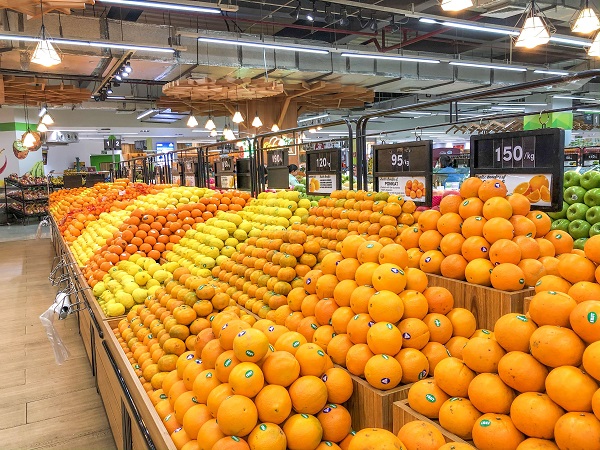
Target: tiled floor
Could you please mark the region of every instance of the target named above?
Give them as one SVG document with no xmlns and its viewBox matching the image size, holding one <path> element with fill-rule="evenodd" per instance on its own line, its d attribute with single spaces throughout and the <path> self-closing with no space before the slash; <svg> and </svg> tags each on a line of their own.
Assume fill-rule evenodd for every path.
<svg viewBox="0 0 600 450">
<path fill-rule="evenodd" d="M 49 239 L 34 240 L 28 239 L 0 243 L 0 281 L 2 285 L 2 319 L 0 326 L 0 444 L 1 450 L 24 449 L 92 449 L 113 450 L 115 446 L 101 399 L 96 390 L 89 363 L 78 331 L 77 318 L 73 315 L 62 321 L 55 320 L 54 325 L 72 356 L 61 366 L 56 364 L 53 352 L 39 317 L 54 301 L 56 291 L 47 280 L 55 253 Z M 14 225 L 8 231 L 17 234 L 13 229 L 23 230 L 22 236 L 34 236 L 38 227 Z M 8 239 L 7 227 L 1 227 L 0 239 Z"/>
<path fill-rule="evenodd" d="M 26 225 L 19 223 L 12 223 L 14 224 L 0 226 L 0 242 L 16 241 L 23 240 L 29 240 L 36 239 L 36 234 L 38 230 L 39 222 L 31 222 Z M 49 238 L 50 231 L 49 227 L 43 226 L 41 229 L 41 237 Z"/>
</svg>

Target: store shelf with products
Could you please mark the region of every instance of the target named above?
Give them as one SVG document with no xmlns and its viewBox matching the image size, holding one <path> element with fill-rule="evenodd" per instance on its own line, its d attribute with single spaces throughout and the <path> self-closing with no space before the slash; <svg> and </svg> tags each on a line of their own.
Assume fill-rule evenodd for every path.
<svg viewBox="0 0 600 450">
<path fill-rule="evenodd" d="M 50 187 L 46 178 L 38 178 L 10 176 L 4 179 L 4 205 L 8 220 L 9 215 L 22 220 L 25 225 L 27 218 L 38 218 L 48 214 L 48 197 Z"/>
</svg>

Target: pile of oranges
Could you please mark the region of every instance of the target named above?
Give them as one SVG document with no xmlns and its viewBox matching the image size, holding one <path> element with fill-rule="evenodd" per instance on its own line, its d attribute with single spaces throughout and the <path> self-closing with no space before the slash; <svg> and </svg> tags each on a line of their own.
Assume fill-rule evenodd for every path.
<svg viewBox="0 0 600 450">
<path fill-rule="evenodd" d="M 600 312 L 600 301 L 573 297 L 563 292 L 545 290 L 537 293 L 533 298 L 527 315 L 509 314 L 502 317 L 495 323 L 494 332 L 470 339 L 463 348 L 461 357 L 452 357 L 440 362 L 435 370 L 433 379 L 419 381 L 411 387 L 408 398 L 411 407 L 427 417 L 439 420 L 441 426 L 463 439 L 470 440 L 481 450 L 527 448 L 597 448 L 600 444 L 600 333 L 597 317 Z"/>
<path fill-rule="evenodd" d="M 121 320 L 114 332 L 150 397 L 158 414 L 178 449 L 279 449 L 326 448 L 338 443 L 346 449 L 353 438 L 350 413 L 341 405 L 353 394 L 352 380 L 346 371 L 334 367 L 330 359 L 317 345 L 308 343 L 297 344 L 296 334 L 285 329 L 266 319 L 255 322 L 251 316 L 240 316 L 240 309 L 231 305 L 202 317 L 192 308 L 173 300 L 172 296 L 158 290 L 156 299 L 147 299 L 145 306 L 134 307 L 125 319 Z M 172 335 L 181 332 L 176 328 L 185 328 L 196 333 L 193 348 Z M 182 271 L 175 275 L 185 283 L 193 276 Z"/>
<path fill-rule="evenodd" d="M 566 233 L 550 230 L 552 220 L 543 212 L 530 210 L 530 201 L 520 193 L 507 196 L 507 189 L 502 181 L 494 179 L 484 181 L 474 177 L 468 179 L 462 184 L 459 195 L 448 195 L 442 199 L 439 211 L 429 210 L 420 213 L 416 224 L 403 230 L 397 242 L 409 251 L 409 266 L 419 268 L 425 272 L 507 291 L 514 291 L 534 286 L 538 280 L 556 265 L 555 255 L 572 252 L 573 240 Z"/>
<path fill-rule="evenodd" d="M 309 239 L 319 243 L 322 248 L 339 251 L 343 239 L 350 235 L 365 235 L 369 240 L 378 241 L 385 245 L 397 242 L 397 237 L 404 228 L 415 223 L 416 209 L 415 203 L 411 201 L 405 201 L 397 196 L 391 196 L 363 191 L 334 191 L 329 198 L 319 200 L 318 206 L 310 208 L 306 223 L 292 225 L 293 229 L 305 232 Z"/>
<path fill-rule="evenodd" d="M 350 373 L 363 377 L 376 389 L 386 390 L 422 379 L 432 372 L 439 361 L 453 354 L 460 354 L 463 345 L 476 331 L 475 317 L 468 310 L 453 307 L 455 301 L 448 289 L 428 286 L 426 274 L 419 269 L 407 268 L 408 254 L 399 244 L 390 244 L 385 247 L 378 242 L 366 240 L 359 236 L 348 236 L 342 242 L 341 253 L 331 252 L 325 254 L 318 266 L 304 275 L 304 285 L 293 288 L 287 295 L 287 303 L 276 310 L 274 316 L 275 322 L 298 334 L 301 342 L 313 342 L 331 357 L 334 363 L 346 367 Z"/>
</svg>

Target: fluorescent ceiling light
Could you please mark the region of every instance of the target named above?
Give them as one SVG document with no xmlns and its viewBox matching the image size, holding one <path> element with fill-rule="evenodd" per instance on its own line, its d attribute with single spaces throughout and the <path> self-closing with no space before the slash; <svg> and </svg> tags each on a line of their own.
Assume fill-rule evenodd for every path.
<svg viewBox="0 0 600 450">
<path fill-rule="evenodd" d="M 238 41 L 225 39 L 209 38 L 201 37 L 197 39 L 200 42 L 229 45 L 236 45 L 255 48 L 265 49 L 282 50 L 293 51 L 316 54 L 329 54 L 329 50 L 312 48 L 300 46 L 276 44 L 260 42 L 242 41 Z"/>
<path fill-rule="evenodd" d="M 368 59 L 394 60 L 398 61 L 413 62 L 419 62 L 426 63 L 439 64 L 441 60 L 419 58 L 413 57 L 398 56 L 386 55 L 375 54 L 357 53 L 347 53 L 345 52 L 340 54 L 343 57 L 348 57 Z"/>
<path fill-rule="evenodd" d="M 452 65 L 471 67 L 492 69 L 512 71 L 523 72 L 527 71 L 527 69 L 523 67 L 513 66 L 498 65 L 490 64 L 469 62 L 457 61 L 450 61 L 449 64 Z"/>
<path fill-rule="evenodd" d="M 561 95 L 554 95 L 553 98 L 561 99 L 576 100 L 584 102 L 600 103 L 600 100 L 590 98 L 582 97 L 571 96 Z"/>
<path fill-rule="evenodd" d="M 419 20 L 420 22 L 432 24 L 439 24 L 439 22 L 433 19 L 428 18 L 424 17 L 421 17 Z"/>
<path fill-rule="evenodd" d="M 523 111 L 526 109 L 523 107 L 509 107 L 495 106 L 491 106 L 493 107 L 489 108 L 490 110 L 499 111 Z"/>
<path fill-rule="evenodd" d="M 547 106 L 547 103 L 533 103 L 523 102 L 520 102 L 516 103 L 498 103 L 499 106 L 518 107 L 518 108 L 527 106 L 538 107 L 542 107 Z"/>
<path fill-rule="evenodd" d="M 583 47 L 591 45 L 589 40 L 583 40 L 566 38 L 554 36 L 551 36 L 549 40 L 552 42 L 554 42 L 572 45 L 581 46 Z"/>
<path fill-rule="evenodd" d="M 457 104 L 462 105 L 489 105 L 492 103 L 490 102 L 480 102 L 474 101 L 472 102 L 467 101 L 463 102 L 457 102 Z"/>
<path fill-rule="evenodd" d="M 600 27 L 600 21 L 592 8 L 589 8 L 588 2 L 586 0 L 586 6 L 580 11 L 578 16 L 572 28 L 572 32 L 588 34 L 599 29 Z"/>
<path fill-rule="evenodd" d="M 439 24 L 443 26 L 475 31 L 493 33 L 497 34 L 512 35 L 518 35 L 519 33 L 515 31 L 503 29 L 474 25 L 464 24 L 462 23 L 450 22 L 445 21 Z"/>
<path fill-rule="evenodd" d="M 216 14 L 220 14 L 221 10 L 217 7 L 215 8 L 200 6 L 196 6 L 189 4 L 150 1 L 146 0 L 142 1 L 138 0 L 102 0 L 102 3 L 114 4 L 117 5 L 137 7 L 145 9 L 147 8 L 162 9 L 177 11 Z"/>
<path fill-rule="evenodd" d="M 140 120 L 156 112 L 158 112 L 158 110 L 154 109 L 148 109 L 137 116 L 137 120 Z"/>
<path fill-rule="evenodd" d="M 107 99 L 112 100 L 124 100 L 127 98 L 124 96 L 107 96 Z"/>
<path fill-rule="evenodd" d="M 328 118 L 329 116 L 329 114 L 321 114 L 323 115 L 319 115 L 305 118 L 297 120 L 297 123 L 301 123 L 324 118 Z"/>
<path fill-rule="evenodd" d="M 561 76 L 562 75 L 568 75 L 571 73 L 570 72 L 558 70 L 548 69 L 537 69 L 533 71 L 535 73 Z"/>
<path fill-rule="evenodd" d="M 473 6 L 472 0 L 443 0 L 441 4 L 442 10 L 452 12 L 457 12 L 469 8 Z"/>
<path fill-rule="evenodd" d="M 430 116 L 434 115 L 434 114 L 430 112 L 412 111 L 401 111 L 400 114 L 415 115 Z"/>
<path fill-rule="evenodd" d="M 591 113 L 600 113 L 600 109 L 577 109 L 576 111 L 578 112 Z"/>
</svg>

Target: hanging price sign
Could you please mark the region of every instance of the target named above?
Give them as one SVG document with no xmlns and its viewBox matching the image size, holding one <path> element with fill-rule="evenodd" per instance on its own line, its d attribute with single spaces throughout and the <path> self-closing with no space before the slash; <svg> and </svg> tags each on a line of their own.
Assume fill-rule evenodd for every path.
<svg viewBox="0 0 600 450">
<path fill-rule="evenodd" d="M 336 190 L 341 190 L 341 150 L 337 148 L 323 149 L 307 151 L 306 181 L 307 185 L 307 193 L 316 194 L 329 194 Z"/>
<path fill-rule="evenodd" d="M 560 210 L 562 206 L 562 188 L 564 168 L 564 130 L 552 128 L 528 131 L 471 136 L 471 175 L 486 179 L 501 179 L 506 185 L 509 193 L 515 192 L 527 196 L 533 209 L 552 211 Z"/>
<path fill-rule="evenodd" d="M 375 191 L 384 192 L 399 196 L 407 200 L 411 200 L 420 205 L 431 205 L 432 195 L 432 140 L 426 140 L 417 141 L 373 146 Z"/>
</svg>

